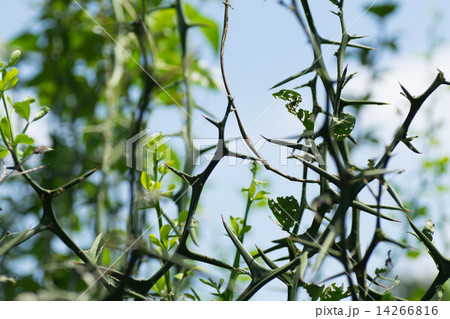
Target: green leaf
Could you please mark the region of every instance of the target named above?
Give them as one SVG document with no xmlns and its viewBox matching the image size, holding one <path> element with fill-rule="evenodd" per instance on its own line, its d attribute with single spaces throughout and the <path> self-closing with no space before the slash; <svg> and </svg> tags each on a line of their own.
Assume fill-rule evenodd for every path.
<svg viewBox="0 0 450 319">
<path fill-rule="evenodd" d="M 4 159 L 7 155 L 8 154 L 8 150 L 5 147 L 1 146 L 0 147 L 0 159 Z"/>
<path fill-rule="evenodd" d="M 302 122 L 306 130 L 311 131 L 315 130 L 314 129 L 314 121 L 315 119 L 314 114 L 306 110 L 300 109 L 299 108 L 296 115 L 298 119 Z"/>
<path fill-rule="evenodd" d="M 35 99 L 31 97 L 27 97 L 21 102 L 17 102 L 12 104 L 13 107 L 16 113 L 23 118 L 28 122 L 29 121 L 30 111 L 30 104 L 34 102 L 36 100 Z"/>
<path fill-rule="evenodd" d="M 374 159 L 368 159 L 368 168 L 371 169 L 375 169 L 375 163 Z"/>
<path fill-rule="evenodd" d="M 36 100 L 34 97 L 28 96 L 26 97 L 25 97 L 23 101 L 30 103 L 28 104 L 33 104 Z"/>
<path fill-rule="evenodd" d="M 222 277 L 219 281 L 218 286 L 219 290 L 221 288 L 224 282 L 224 280 Z"/>
<path fill-rule="evenodd" d="M 174 237 L 172 239 L 171 237 L 171 241 L 170 239 L 168 250 L 171 250 L 177 243 L 177 239 L 178 238 Z"/>
<path fill-rule="evenodd" d="M 330 125 L 330 132 L 333 138 L 339 141 L 341 141 L 348 137 L 354 128 L 356 120 L 354 115 L 347 113 L 342 113 L 339 118 L 334 116 L 332 117 Z"/>
<path fill-rule="evenodd" d="M 409 250 L 407 253 L 407 255 L 408 257 L 413 259 L 417 258 L 420 254 L 420 251 L 418 250 Z"/>
<path fill-rule="evenodd" d="M 302 109 L 297 109 L 299 105 L 302 101 L 302 98 L 300 94 L 294 91 L 290 90 L 283 89 L 278 92 L 273 94 L 274 97 L 286 101 L 286 107 L 289 113 L 294 115 L 301 121 L 307 131 L 314 131 L 314 114 L 306 110 Z"/>
<path fill-rule="evenodd" d="M 45 106 L 41 108 L 35 115 L 33 120 L 31 121 L 34 122 L 40 119 L 46 115 L 50 110 L 51 109 L 47 106 Z"/>
<path fill-rule="evenodd" d="M 298 201 L 292 195 L 287 197 L 277 197 L 276 201 L 269 199 L 268 202 L 269 207 L 277 220 L 285 231 L 289 231 L 290 228 L 294 226 L 294 224 L 300 217 L 300 207 Z"/>
<path fill-rule="evenodd" d="M 384 4 L 374 5 L 366 8 L 369 12 L 373 14 L 379 18 L 382 19 L 386 18 L 387 16 L 391 14 L 396 10 L 398 6 L 397 4 L 390 3 L 386 3 Z"/>
<path fill-rule="evenodd" d="M 323 292 L 320 298 L 321 301 L 339 301 L 348 297 L 352 295 L 351 294 L 349 287 L 348 289 L 344 291 L 343 287 L 343 283 L 341 286 L 336 286 L 336 283 L 332 283 L 331 286 L 327 287 Z"/>
<path fill-rule="evenodd" d="M 255 183 L 252 183 L 248 190 L 248 192 L 250 199 L 253 199 L 255 194 L 256 188 L 256 187 Z"/>
<path fill-rule="evenodd" d="M 304 287 L 307 292 L 311 298 L 312 301 L 317 301 L 320 297 L 325 287 L 325 285 L 320 286 L 314 283 L 309 283 L 311 284 L 305 284 L 305 286 Z"/>
<path fill-rule="evenodd" d="M 168 248 L 169 246 L 169 234 L 171 230 L 171 226 L 167 224 L 166 224 L 162 226 L 160 230 L 160 235 L 161 241 L 165 248 Z"/>
<path fill-rule="evenodd" d="M 195 227 L 197 226 L 197 221 L 196 223 L 195 219 L 192 219 L 191 226 L 189 229 L 189 233 L 192 240 L 196 246 L 199 246 L 199 244 L 196 233 Z"/>
<path fill-rule="evenodd" d="M 7 117 L 3 117 L 0 121 L 0 128 L 3 135 L 7 140 L 11 140 L 11 130 L 8 118 Z"/>
<path fill-rule="evenodd" d="M 96 263 L 100 254 L 102 250 L 102 246 L 100 246 L 101 240 L 102 242 L 103 233 L 100 233 L 95 239 L 90 249 L 88 250 L 88 254 L 90 258 L 93 263 Z"/>
<path fill-rule="evenodd" d="M 15 65 L 19 60 L 21 55 L 21 51 L 19 50 L 15 50 L 15 51 L 11 53 L 9 60 L 8 65 L 7 67 L 11 67 Z"/>
<path fill-rule="evenodd" d="M 162 295 L 162 291 L 164 290 L 166 284 L 165 277 L 163 276 L 156 282 L 155 286 L 153 286 L 159 295 Z"/>
<path fill-rule="evenodd" d="M 34 139 L 25 134 L 21 133 L 23 134 L 19 134 L 15 137 L 14 144 L 15 146 L 19 144 L 23 144 L 32 145 L 34 143 Z"/>
<path fill-rule="evenodd" d="M 325 288 L 325 285 L 320 286 L 314 283 L 310 283 L 305 285 L 304 287 L 310 296 L 312 301 L 316 301 L 320 299 L 322 301 L 339 301 L 352 295 L 349 289 L 344 291 L 343 286 L 336 286 L 336 283 L 332 283 L 331 286 Z"/>
<path fill-rule="evenodd" d="M 265 195 L 269 194 L 269 192 L 262 190 L 263 191 L 259 191 L 254 198 L 254 201 L 265 199 L 267 199 L 267 197 Z"/>
<path fill-rule="evenodd" d="M 185 222 L 187 218 L 188 212 L 189 211 L 185 210 L 181 212 L 180 213 L 178 219 L 178 224 L 184 223 Z"/>
<path fill-rule="evenodd" d="M 155 245 L 159 247 L 163 247 L 162 243 L 160 242 L 158 238 L 156 238 L 156 236 L 152 234 L 149 234 L 150 241 Z"/>
<path fill-rule="evenodd" d="M 272 94 L 275 98 L 278 98 L 286 102 L 286 107 L 291 114 L 297 115 L 297 113 L 296 109 L 301 102 L 302 102 L 302 98 L 300 94 L 294 91 L 285 89 L 284 89 Z"/>
<path fill-rule="evenodd" d="M 242 235 L 250 231 L 252 227 L 251 225 L 247 225 L 243 227 L 241 231 L 241 235 Z"/>
<path fill-rule="evenodd" d="M 15 86 L 18 81 L 18 78 L 15 77 L 19 74 L 18 70 L 15 68 L 13 68 L 9 70 L 0 81 L 0 91 L 5 91 Z"/>
<path fill-rule="evenodd" d="M 141 175 L 141 182 L 144 188 L 148 191 L 153 183 L 152 182 L 150 177 L 144 170 Z"/>
<path fill-rule="evenodd" d="M 211 281 L 206 281 L 205 279 L 201 278 L 198 279 L 204 284 L 209 286 L 213 288 L 216 288 L 217 287 L 215 283 L 211 278 L 207 278 Z"/>
<path fill-rule="evenodd" d="M 237 235 L 239 235 L 239 227 L 238 223 L 237 218 L 235 218 L 231 216 L 230 217 L 230 221 L 232 228 Z"/>
<path fill-rule="evenodd" d="M 23 151 L 21 160 L 22 160 L 28 157 L 34 153 L 34 151 L 35 147 L 31 145 L 29 146 Z"/>
<path fill-rule="evenodd" d="M 183 279 L 184 275 L 183 273 L 178 273 L 174 275 L 174 278 L 179 280 L 180 281 Z"/>
</svg>

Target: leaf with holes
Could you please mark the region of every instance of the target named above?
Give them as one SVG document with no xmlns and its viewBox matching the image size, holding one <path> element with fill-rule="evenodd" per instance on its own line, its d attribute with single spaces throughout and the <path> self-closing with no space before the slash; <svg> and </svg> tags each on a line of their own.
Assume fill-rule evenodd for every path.
<svg viewBox="0 0 450 319">
<path fill-rule="evenodd" d="M 297 115 L 297 113 L 296 109 L 301 102 L 302 102 L 302 98 L 300 94 L 294 91 L 285 89 L 283 89 L 278 92 L 271 94 L 276 98 L 278 98 L 286 102 L 286 107 L 291 114 Z"/>
<path fill-rule="evenodd" d="M 336 285 L 336 283 L 332 283 L 331 286 L 325 288 L 325 289 L 321 295 L 320 298 L 321 301 L 339 301 L 346 298 L 350 297 L 351 295 L 350 289 L 348 287 L 345 291 L 343 285 L 339 286 Z"/>
<path fill-rule="evenodd" d="M 317 301 L 320 297 L 322 295 L 324 288 L 325 290 L 325 285 L 320 286 L 314 283 L 307 283 L 309 284 L 305 284 L 304 288 L 307 292 L 311 298 L 312 301 Z"/>
<path fill-rule="evenodd" d="M 272 199 L 269 199 L 268 202 L 269 207 L 277 220 L 281 225 L 283 230 L 288 231 L 300 217 L 300 207 L 298 202 L 292 195 L 287 197 L 277 197 L 276 201 Z"/>
<path fill-rule="evenodd" d="M 298 119 L 301 121 L 307 131 L 313 131 L 314 129 L 314 121 L 315 119 L 314 114 L 306 110 L 300 109 L 299 109 L 296 114 Z"/>
<path fill-rule="evenodd" d="M 330 132 L 333 138 L 339 141 L 341 141 L 348 137 L 354 128 L 356 120 L 354 115 L 347 113 L 342 113 L 339 118 L 334 116 L 332 117 L 330 125 Z"/>
</svg>

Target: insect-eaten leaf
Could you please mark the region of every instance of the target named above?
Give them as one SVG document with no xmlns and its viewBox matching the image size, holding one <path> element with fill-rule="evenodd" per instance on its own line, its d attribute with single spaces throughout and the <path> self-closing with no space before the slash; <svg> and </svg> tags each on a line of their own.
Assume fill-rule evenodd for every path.
<svg viewBox="0 0 450 319">
<path fill-rule="evenodd" d="M 313 131 L 314 129 L 314 118 L 315 120 L 314 114 L 306 110 L 300 109 L 299 109 L 296 114 L 298 119 L 301 121 L 307 131 Z"/>
<path fill-rule="evenodd" d="M 298 202 L 292 195 L 287 197 L 277 197 L 276 200 L 270 199 L 269 198 L 268 203 L 269 207 L 277 220 L 281 225 L 283 230 L 288 231 L 299 220 L 301 210 Z"/>
<path fill-rule="evenodd" d="M 299 105 L 302 101 L 302 98 L 300 94 L 291 90 L 283 89 L 278 92 L 271 94 L 276 98 L 278 98 L 286 102 L 286 107 L 289 113 L 294 115 L 301 121 L 307 131 L 313 131 L 314 127 L 314 114 L 307 110 L 301 109 L 297 109 Z"/>
<path fill-rule="evenodd" d="M 302 98 L 300 94 L 294 91 L 285 89 L 284 89 L 272 94 L 275 98 L 278 98 L 286 102 L 286 107 L 290 113 L 296 115 L 296 109 L 301 102 L 302 102 Z"/>
<path fill-rule="evenodd" d="M 338 301 L 346 298 L 352 295 L 348 287 L 344 292 L 343 285 L 337 286 L 335 282 L 330 286 L 326 287 L 323 285 L 320 286 L 314 283 L 309 283 L 304 286 L 307 292 L 310 296 L 312 301 L 316 301 L 320 299 L 322 301 Z"/>
<path fill-rule="evenodd" d="M 323 292 L 325 285 L 322 285 L 320 286 L 314 283 L 307 283 L 309 284 L 305 284 L 304 288 L 307 292 L 311 298 L 312 301 L 317 301 L 320 297 Z"/>
<path fill-rule="evenodd" d="M 333 138 L 339 141 L 341 141 L 348 137 L 354 128 L 356 120 L 354 115 L 347 113 L 342 113 L 340 117 L 333 116 L 331 120 L 330 127 L 330 132 Z"/>
</svg>

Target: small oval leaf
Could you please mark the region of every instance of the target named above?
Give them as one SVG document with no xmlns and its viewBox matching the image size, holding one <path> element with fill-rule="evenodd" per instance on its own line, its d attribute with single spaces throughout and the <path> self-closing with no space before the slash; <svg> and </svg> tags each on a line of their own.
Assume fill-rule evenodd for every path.
<svg viewBox="0 0 450 319">
<path fill-rule="evenodd" d="M 36 121 L 40 119 L 46 115 L 50 110 L 51 109 L 47 106 L 42 107 L 37 113 L 36 113 L 34 118 L 32 122 Z"/>
<path fill-rule="evenodd" d="M 8 64 L 8 67 L 12 67 L 13 66 L 18 62 L 21 56 L 21 51 L 19 50 L 15 50 L 15 51 L 11 53 Z"/>
</svg>

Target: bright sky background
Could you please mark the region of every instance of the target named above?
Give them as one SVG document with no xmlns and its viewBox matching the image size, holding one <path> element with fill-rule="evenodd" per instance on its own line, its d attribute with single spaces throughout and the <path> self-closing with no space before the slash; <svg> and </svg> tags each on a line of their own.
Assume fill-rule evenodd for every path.
<svg viewBox="0 0 450 319">
<path fill-rule="evenodd" d="M 267 137 L 280 138 L 296 135 L 301 128 L 295 118 L 286 112 L 282 103 L 276 102 L 268 89 L 277 82 L 307 67 L 312 61 L 311 51 L 293 15 L 273 0 L 234 1 L 230 10 L 229 31 L 225 59 L 227 78 L 242 120 L 250 137 L 256 142 L 261 134 Z M 407 112 L 407 102 L 400 94 L 399 81 L 413 94 L 420 94 L 427 88 L 436 74 L 437 67 L 450 77 L 450 7 L 437 0 L 429 1 L 409 0 L 403 1 L 400 9 L 386 27 L 388 34 L 398 34 L 400 53 L 396 56 L 380 51 L 380 67 L 386 69 L 375 83 L 370 81 L 365 70 L 349 59 L 349 73 L 359 72 L 343 93 L 349 95 L 363 96 L 370 87 L 376 99 L 391 103 L 391 106 L 366 107 L 361 118 L 357 123 L 356 130 L 363 130 L 368 127 L 381 127 L 383 140 L 387 143 Z M 226 254 L 231 262 L 232 243 L 225 238 L 220 216 L 243 216 L 245 203 L 239 189 L 249 186 L 251 176 L 247 166 L 230 167 L 224 160 L 214 172 L 201 201 L 201 208 L 197 218 L 202 230 L 199 235 L 200 251 L 205 251 L 219 258 Z M 12 1 L 0 0 L 0 53 L 5 57 L 1 43 L 25 28 L 33 26 L 34 4 L 41 1 L 34 0 Z M 249 221 L 253 228 L 245 243 L 249 250 L 253 250 L 254 243 L 263 248 L 270 246 L 270 240 L 285 236 L 269 218 L 269 208 L 263 208 L 251 213 Z M 449 88 L 440 88 L 412 124 L 412 129 L 418 136 L 429 122 L 435 123 L 440 120 L 449 121 L 450 93 Z M 377 37 L 376 21 L 368 14 L 363 14 L 365 6 L 373 1 L 348 1 L 344 12 L 349 33 Z M 407 168 L 405 173 L 395 177 L 395 183 L 412 187 L 411 197 L 421 186 L 411 183 L 423 158 L 428 155 L 412 155 L 401 145 L 389 168 Z M 321 35 L 332 40 L 339 40 L 340 32 L 337 17 L 329 12 L 333 8 L 328 0 L 311 1 L 312 11 Z M 259 175 L 259 180 L 269 180 L 270 197 L 293 195 L 299 197 L 300 189 L 291 183 L 272 174 Z M 225 93 L 197 93 L 197 102 L 218 117 L 222 117 L 226 104 Z M 399 258 L 399 263 L 392 273 L 401 274 L 419 264 L 419 269 L 433 268 L 431 259 L 426 256 L 415 261 Z M 201 4 L 202 11 L 222 24 L 223 5 L 221 0 L 192 1 Z M 151 130 L 169 133 L 180 123 L 167 124 L 167 113 L 156 112 L 148 124 Z M 254 298 L 280 300 L 284 295 L 283 286 L 275 280 L 263 289 L 264 293 Z M 200 125 L 194 125 L 195 135 L 216 138 L 216 130 L 197 113 L 194 118 Z M 366 148 L 355 156 L 361 166 L 365 165 L 368 158 L 378 156 L 383 150 L 384 144 L 376 148 Z M 211 67 L 217 69 L 218 62 L 209 51 L 203 49 L 196 32 L 193 36 L 196 48 Z M 435 154 L 450 154 L 450 147 L 443 138 L 450 135 L 450 128 L 445 125 L 438 135 L 443 141 L 442 148 Z M 272 148 L 264 146 L 261 153 L 276 166 L 277 157 Z M 332 76 L 334 70 L 333 47 L 328 50 L 324 47 L 325 56 Z M 228 137 L 240 136 L 232 115 L 229 120 Z M 341 271 L 335 262 L 327 263 L 325 273 L 332 274 Z M 287 173 L 298 175 L 300 170 L 290 162 L 290 166 L 281 168 Z M 450 238 L 436 232 L 436 243 L 450 242 Z M 441 39 L 441 43 L 432 54 L 428 54 L 434 42 Z M 427 147 L 419 138 L 414 144 L 420 149 Z M 395 225 L 385 229 L 401 232 L 403 228 Z M 430 281 L 435 274 L 431 272 L 426 279 Z M 370 234 L 374 228 L 370 225 L 367 230 Z M 303 84 L 305 80 L 299 80 L 296 85 Z M 214 279 L 220 273 L 211 273 Z M 359 43 L 366 43 L 363 38 Z M 305 98 L 305 103 L 311 103 Z"/>
</svg>

